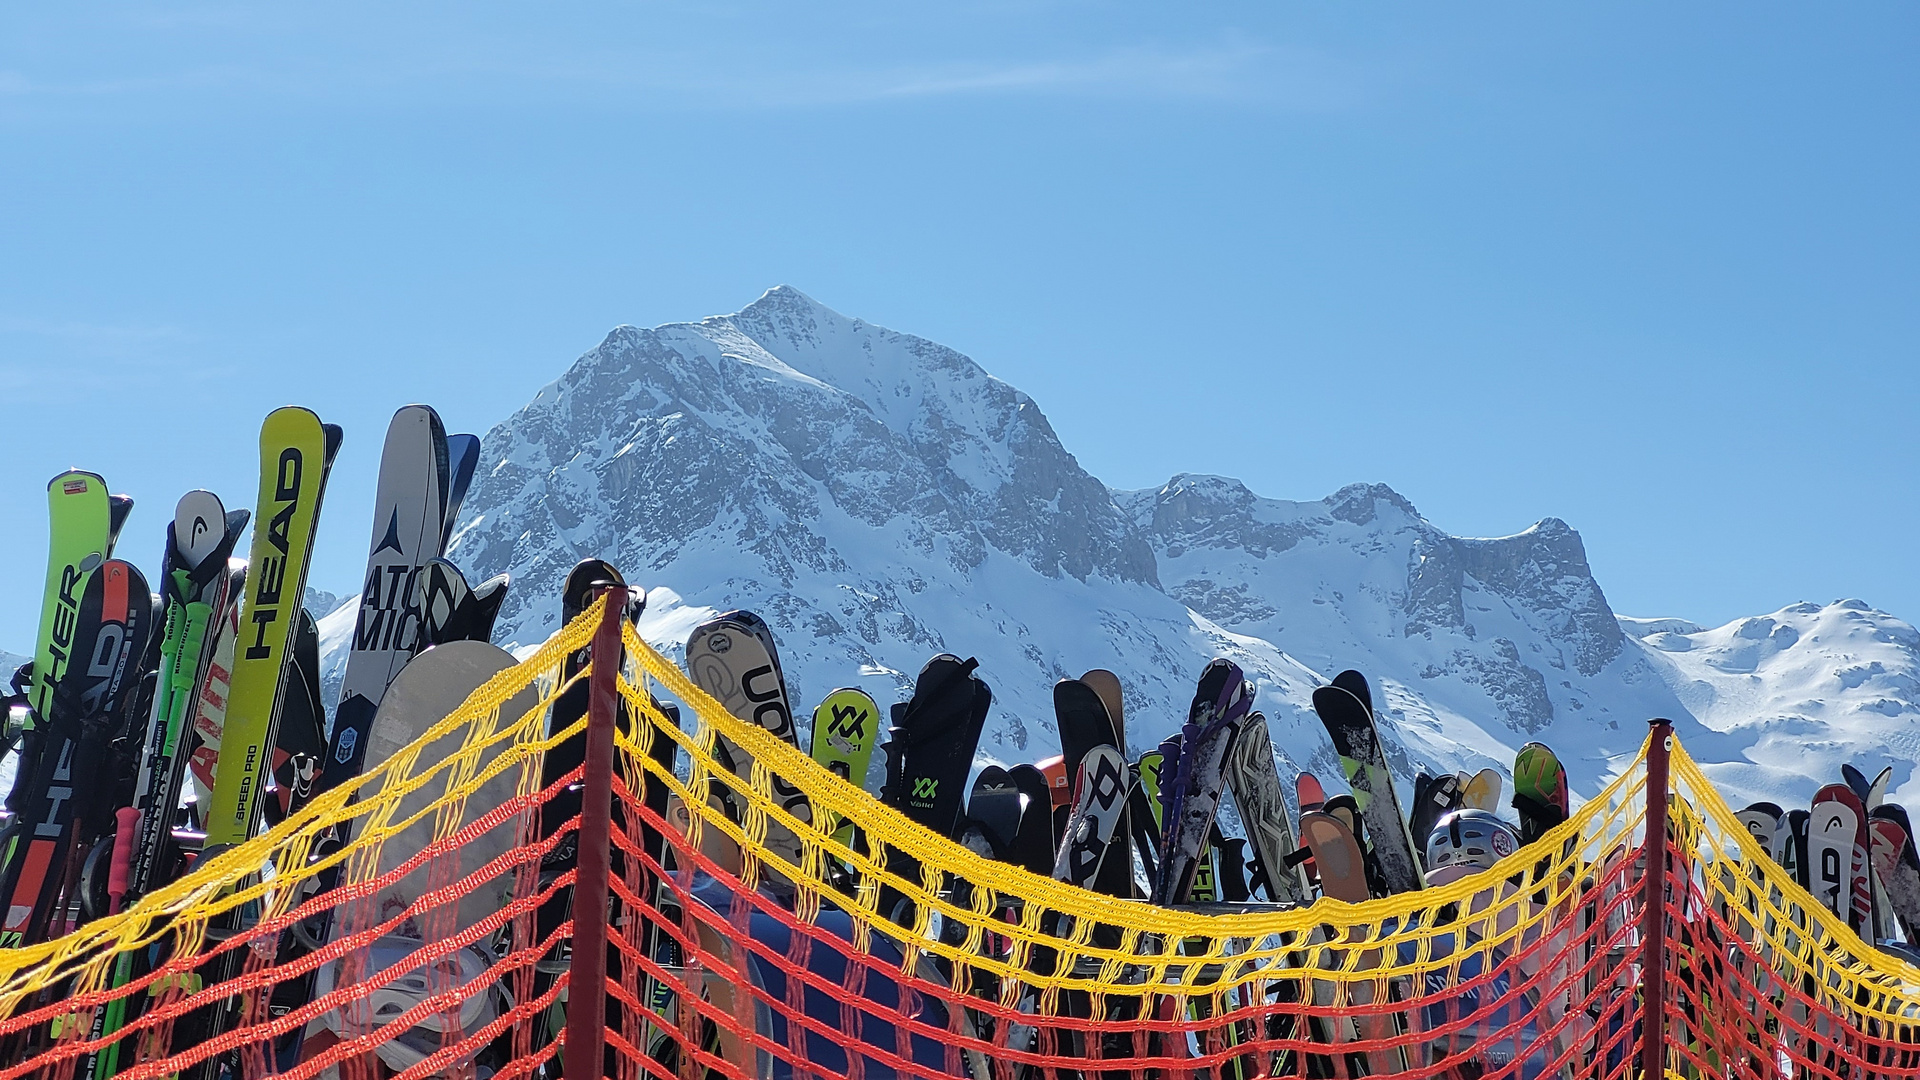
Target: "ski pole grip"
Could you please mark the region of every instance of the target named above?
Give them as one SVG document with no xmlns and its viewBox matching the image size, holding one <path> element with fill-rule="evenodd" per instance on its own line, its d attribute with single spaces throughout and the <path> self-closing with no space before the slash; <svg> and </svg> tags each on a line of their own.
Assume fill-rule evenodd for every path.
<svg viewBox="0 0 1920 1080">
<path fill-rule="evenodd" d="M 134 847 L 142 816 L 140 809 L 125 806 L 116 812 L 117 824 L 109 872 L 107 889 L 110 901 L 109 913 L 117 913 L 128 888 L 128 879 Z"/>
</svg>

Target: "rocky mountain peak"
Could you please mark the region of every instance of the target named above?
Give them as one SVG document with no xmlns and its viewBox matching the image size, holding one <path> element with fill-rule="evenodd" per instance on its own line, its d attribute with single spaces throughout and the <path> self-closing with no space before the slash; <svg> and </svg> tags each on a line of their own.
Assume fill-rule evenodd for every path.
<svg viewBox="0 0 1920 1080">
<path fill-rule="evenodd" d="M 1452 537 L 1386 484 L 1353 484 L 1311 502 L 1266 498 L 1231 478 L 1182 472 L 1157 488 L 1112 492 L 1077 463 L 1032 399 L 947 347 L 842 315 L 783 285 L 733 314 L 646 329 L 620 326 L 484 439 L 483 468 L 458 526 L 453 556 L 474 577 L 510 570 L 516 579 L 501 625 L 505 638 L 530 646 L 557 626 L 559 581 L 580 557 L 606 556 L 652 592 L 642 633 L 673 655 L 699 620 L 731 606 L 755 609 L 774 627 L 794 697 L 806 703 L 841 685 L 862 685 L 883 701 L 899 700 L 929 654 L 976 655 L 996 698 L 981 754 L 1007 763 L 1052 753 L 1051 683 L 1099 665 L 1122 673 L 1132 749 L 1150 745 L 1184 718 L 1196 674 L 1211 656 L 1231 656 L 1249 672 L 1284 758 L 1338 774 L 1308 697 L 1335 671 L 1355 666 L 1374 678 L 1383 734 L 1407 784 L 1414 769 L 1509 768 L 1517 745 L 1535 737 L 1555 745 L 1586 792 L 1639 746 L 1648 716 L 1674 717 L 1687 744 L 1739 793 L 1792 798 L 1803 778 L 1755 732 L 1794 729 L 1849 747 L 1867 736 L 1920 749 L 1920 634 L 1859 602 L 1786 610 L 1725 628 L 1614 616 L 1577 532 L 1554 517 L 1505 538 Z"/>
</svg>

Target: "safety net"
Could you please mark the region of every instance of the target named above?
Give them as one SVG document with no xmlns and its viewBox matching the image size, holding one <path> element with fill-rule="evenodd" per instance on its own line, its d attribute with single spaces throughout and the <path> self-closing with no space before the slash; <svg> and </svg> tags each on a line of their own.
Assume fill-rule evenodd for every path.
<svg viewBox="0 0 1920 1080">
<path fill-rule="evenodd" d="M 563 629 L 533 656 L 485 680 L 437 722 L 354 781 L 320 795 L 265 835 L 221 852 L 205 852 L 195 871 L 115 915 L 95 920 L 44 944 L 0 953 L 0 1080 L 26 1076 L 160 1078 L 270 1075 L 355 1078 L 536 1073 L 558 1050 L 550 1034 L 564 982 L 573 871 L 554 855 L 573 851 L 578 829 L 579 754 L 556 776 L 587 726 L 583 709 L 549 735 L 549 719 L 564 720 L 592 670 L 579 654 L 593 634 L 597 610 Z"/>
<path fill-rule="evenodd" d="M 1673 1076 L 1920 1077 L 1920 971 L 1866 946 L 1759 851 L 1689 758 L 1660 731 L 1618 777 L 1558 827 L 1490 870 L 1429 890 L 1353 905 L 1325 898 L 1304 909 L 1184 910 L 1101 896 L 978 855 L 919 826 L 761 728 L 730 716 L 625 624 L 599 627 L 604 666 L 583 655 L 605 610 L 598 604 L 523 663 L 488 681 L 440 723 L 350 787 L 327 794 L 253 843 L 211 857 L 185 880 L 49 944 L 0 954 L 0 1077 L 99 1075 L 103 1053 L 120 1076 L 454 1077 L 592 1075 L 706 1080 L 804 1076 L 1018 1078 L 1507 1077 L 1607 1080 L 1642 1074 L 1649 1052 Z"/>
</svg>

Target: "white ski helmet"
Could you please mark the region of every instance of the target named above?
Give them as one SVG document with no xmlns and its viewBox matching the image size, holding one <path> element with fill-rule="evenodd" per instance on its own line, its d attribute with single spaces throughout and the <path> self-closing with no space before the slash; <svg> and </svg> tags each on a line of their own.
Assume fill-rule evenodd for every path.
<svg viewBox="0 0 1920 1080">
<path fill-rule="evenodd" d="M 410 1028 L 382 1039 L 373 1049 L 389 1068 L 399 1071 L 417 1064 L 442 1048 L 472 1036 L 512 1006 L 512 996 L 488 974 L 494 959 L 477 948 L 462 948 L 439 957 L 423 966 L 404 971 L 405 962 L 424 946 L 420 940 L 386 936 L 335 961 L 322 965 L 316 973 L 315 996 L 324 996 L 340 985 L 376 983 L 369 995 L 326 1012 L 319 1018 L 322 1026 L 343 1041 L 368 1036 L 434 996 L 451 997 L 446 1010 L 427 1012 Z M 471 1053 L 452 1063 L 456 1067 L 472 1059 Z M 341 965 L 350 965 L 354 970 L 343 973 Z"/>
<path fill-rule="evenodd" d="M 1437 885 L 1486 869 L 1518 850 L 1521 845 L 1517 830 L 1489 811 L 1467 807 L 1447 813 L 1436 824 L 1426 846 L 1427 884 Z"/>
</svg>

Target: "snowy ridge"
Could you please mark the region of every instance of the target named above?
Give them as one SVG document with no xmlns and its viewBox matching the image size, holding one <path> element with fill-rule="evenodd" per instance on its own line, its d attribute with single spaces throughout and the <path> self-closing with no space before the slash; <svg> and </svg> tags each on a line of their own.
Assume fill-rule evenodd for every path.
<svg viewBox="0 0 1920 1080">
<path fill-rule="evenodd" d="M 621 326 L 484 439 L 483 461 L 450 553 L 474 579 L 506 570 L 515 576 L 499 637 L 526 648 L 557 626 L 559 582 L 580 557 L 606 556 L 651 593 L 641 632 L 676 657 L 691 626 L 720 609 L 751 607 L 773 625 L 796 700 L 814 702 L 838 685 L 860 685 L 884 702 L 901 699 L 925 659 L 941 650 L 976 656 L 995 695 L 982 760 L 1026 761 L 1054 752 L 1051 683 L 1098 665 L 1120 672 L 1127 692 L 1130 750 L 1152 744 L 1183 720 L 1195 676 L 1212 655 L 1230 655 L 1254 678 L 1286 771 L 1305 766 L 1338 780 L 1330 748 L 1308 704 L 1310 690 L 1347 665 L 1372 676 L 1403 786 L 1417 769 L 1509 768 L 1518 745 L 1540 738 L 1566 758 L 1576 789 L 1590 791 L 1640 746 L 1649 716 L 1671 716 L 1695 756 L 1713 762 L 1731 797 L 1800 801 L 1844 759 L 1873 765 L 1898 752 L 1909 783 L 1920 715 L 1920 640 L 1909 625 L 1855 603 L 1782 609 L 1757 639 L 1754 619 L 1711 630 L 1678 620 L 1622 620 L 1609 607 L 1575 530 L 1551 517 L 1510 538 L 1448 536 L 1386 485 L 1358 484 L 1311 503 L 1264 499 L 1230 478 L 1180 474 L 1158 489 L 1110 492 L 1063 448 L 1035 401 L 950 349 L 838 314 L 783 286 L 736 314 L 648 329 Z M 349 632 L 351 606 L 322 623 L 330 645 Z"/>
</svg>

